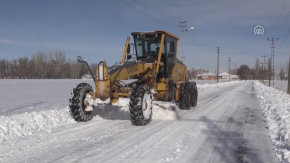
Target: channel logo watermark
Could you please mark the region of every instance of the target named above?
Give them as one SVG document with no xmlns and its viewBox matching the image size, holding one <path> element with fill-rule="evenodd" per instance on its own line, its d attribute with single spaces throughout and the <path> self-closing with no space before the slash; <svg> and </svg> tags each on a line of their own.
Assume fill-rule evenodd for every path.
<svg viewBox="0 0 290 163">
<path fill-rule="evenodd" d="M 264 29 L 261 25 L 259 25 L 255 27 L 254 30 L 254 34 L 257 35 L 263 35 L 265 30 Z"/>
</svg>

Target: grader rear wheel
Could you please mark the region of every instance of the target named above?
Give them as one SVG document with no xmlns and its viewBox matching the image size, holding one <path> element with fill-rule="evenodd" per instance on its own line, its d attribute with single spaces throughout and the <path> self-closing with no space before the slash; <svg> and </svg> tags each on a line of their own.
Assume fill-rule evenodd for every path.
<svg viewBox="0 0 290 163">
<path fill-rule="evenodd" d="M 191 91 L 193 95 L 192 94 L 191 105 L 192 107 L 196 107 L 197 106 L 198 92 L 197 87 L 195 82 L 193 83 L 191 83 Z"/>
<path fill-rule="evenodd" d="M 179 96 L 179 108 L 183 110 L 189 110 L 191 107 L 191 103 L 192 95 L 190 87 L 190 83 L 189 82 L 185 82 L 180 85 Z"/>
</svg>

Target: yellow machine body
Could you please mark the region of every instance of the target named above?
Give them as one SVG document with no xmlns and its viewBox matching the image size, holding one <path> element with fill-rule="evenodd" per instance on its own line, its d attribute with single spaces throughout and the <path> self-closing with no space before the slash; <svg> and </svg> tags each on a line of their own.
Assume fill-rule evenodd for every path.
<svg viewBox="0 0 290 163">
<path fill-rule="evenodd" d="M 102 60 L 98 65 L 95 76 L 95 87 L 94 98 L 99 98 L 102 100 L 111 99 L 111 103 L 115 103 L 121 97 L 128 97 L 134 84 L 142 83 L 148 85 L 153 92 L 155 100 L 165 101 L 169 101 L 173 100 L 178 101 L 179 87 L 182 82 L 188 81 L 187 76 L 187 68 L 177 57 L 177 49 L 179 37 L 165 31 L 155 31 L 151 32 L 131 32 L 134 39 L 134 44 L 129 44 L 130 39 L 128 36 L 127 38 L 121 64 L 114 65 L 109 68 Z M 132 59 L 132 55 L 129 55 L 130 51 L 132 45 L 136 56 L 134 61 L 125 61 Z"/>
</svg>

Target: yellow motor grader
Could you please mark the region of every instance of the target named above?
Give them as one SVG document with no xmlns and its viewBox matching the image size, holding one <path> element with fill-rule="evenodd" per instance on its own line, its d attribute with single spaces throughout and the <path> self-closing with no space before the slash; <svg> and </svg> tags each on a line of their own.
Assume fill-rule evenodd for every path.
<svg viewBox="0 0 290 163">
<path fill-rule="evenodd" d="M 69 107 L 71 116 L 77 121 L 82 122 L 91 120 L 93 116 L 92 113 L 96 103 L 112 104 L 117 102 L 119 98 L 129 98 L 129 112 L 131 119 L 132 125 L 147 125 L 152 119 L 152 114 L 153 100 L 164 101 L 173 101 L 178 103 L 180 109 L 189 109 L 197 105 L 198 92 L 197 87 L 195 82 L 189 82 L 187 75 L 187 68 L 177 57 L 177 48 L 179 37 L 166 31 L 159 30 L 150 32 L 132 32 L 131 34 L 135 43 L 129 43 L 131 37 L 127 37 L 121 65 L 120 63 L 109 67 L 102 60 L 98 65 L 94 76 L 87 62 L 78 57 L 79 62 L 85 63 L 95 83 L 95 92 L 92 86 L 86 83 L 80 83 L 72 90 Z M 134 54 L 130 54 L 131 48 L 134 49 Z"/>
</svg>

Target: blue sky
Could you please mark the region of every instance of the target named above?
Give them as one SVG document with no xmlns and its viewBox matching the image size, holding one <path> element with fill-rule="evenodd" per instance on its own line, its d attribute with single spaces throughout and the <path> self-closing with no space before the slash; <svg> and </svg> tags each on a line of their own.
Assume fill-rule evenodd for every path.
<svg viewBox="0 0 290 163">
<path fill-rule="evenodd" d="M 185 32 L 185 39 L 184 52 L 186 59 L 185 63 L 189 67 L 208 69 L 214 72 L 216 68 L 217 47 L 220 46 L 220 68 L 228 70 L 228 57 L 234 58 L 231 65 L 247 64 L 253 68 L 256 58 L 262 59 L 262 55 L 271 55 L 271 42 L 265 39 L 280 37 L 275 46 L 277 52 L 290 28 L 290 0 L 245 0 L 241 1 L 235 0 L 116 0 L 52 0 L 48 1 L 30 0 L 23 1 L 19 0 L 1 0 L 0 5 L 0 57 L 9 60 L 25 56 L 29 57 L 38 51 L 51 52 L 60 50 L 66 53 L 67 57 L 73 59 L 80 55 L 91 63 L 97 63 L 105 58 L 110 65 L 122 58 L 126 37 L 131 36 L 131 32 L 136 31 L 166 30 L 181 37 L 178 21 L 187 21 L 187 28 L 194 26 L 196 30 Z M 290 34 L 275 57 L 275 68 L 278 69 L 286 64 L 289 59 L 290 51 Z M 265 29 L 264 35 L 255 35 L 253 30 L 256 25 L 262 25 Z M 181 56 L 181 40 L 178 49 L 178 55 Z"/>
</svg>

